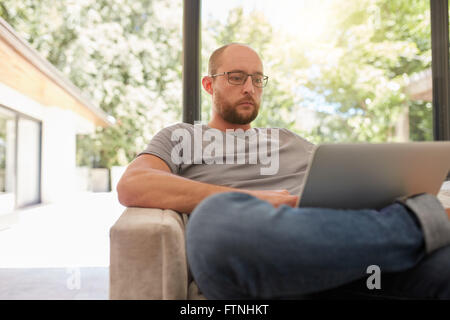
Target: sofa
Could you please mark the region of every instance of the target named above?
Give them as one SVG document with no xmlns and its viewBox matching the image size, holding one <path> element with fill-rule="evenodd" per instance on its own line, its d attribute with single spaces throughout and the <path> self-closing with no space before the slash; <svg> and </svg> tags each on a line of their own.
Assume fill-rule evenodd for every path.
<svg viewBox="0 0 450 320">
<path fill-rule="evenodd" d="M 194 300 L 205 299 L 192 277 L 187 263 L 185 245 L 185 229 L 188 218 L 188 214 L 181 214 L 171 210 L 164 210 L 152 208 L 138 208 L 130 207 L 125 210 L 110 230 L 110 290 L 109 295 L 110 299 L 157 300 L 163 299 L 168 300 Z M 446 208 L 450 208 L 450 180 L 443 185 L 438 197 Z"/>
<path fill-rule="evenodd" d="M 164 210 L 153 208 L 140 208 L 130 207 L 125 210 L 110 230 L 110 275 L 109 298 L 115 300 L 179 300 L 195 300 L 206 299 L 199 290 L 190 273 L 186 258 L 185 241 L 185 228 L 188 218 L 187 214 L 181 214 L 172 210 Z"/>
</svg>

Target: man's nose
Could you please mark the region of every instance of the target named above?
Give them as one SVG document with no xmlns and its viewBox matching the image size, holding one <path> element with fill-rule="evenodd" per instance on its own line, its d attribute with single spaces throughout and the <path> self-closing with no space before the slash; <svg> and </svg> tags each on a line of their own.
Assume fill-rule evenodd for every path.
<svg viewBox="0 0 450 320">
<path fill-rule="evenodd" d="M 252 77 L 249 75 L 248 75 L 246 80 L 243 85 L 243 91 L 246 93 L 254 93 L 255 89 L 254 90 L 254 86 L 252 82 Z"/>
</svg>

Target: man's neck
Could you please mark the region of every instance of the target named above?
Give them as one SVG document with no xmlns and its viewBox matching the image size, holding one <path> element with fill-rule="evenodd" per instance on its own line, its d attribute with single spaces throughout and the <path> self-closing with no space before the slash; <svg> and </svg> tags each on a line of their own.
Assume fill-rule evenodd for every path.
<svg viewBox="0 0 450 320">
<path fill-rule="evenodd" d="M 234 124 L 226 121 L 220 117 L 216 116 L 213 115 L 213 116 L 209 123 L 208 124 L 209 127 L 217 129 L 225 132 L 228 129 L 236 130 L 237 129 L 241 129 L 245 131 L 251 129 L 251 125 L 249 124 L 242 124 L 244 125 L 238 124 Z"/>
</svg>

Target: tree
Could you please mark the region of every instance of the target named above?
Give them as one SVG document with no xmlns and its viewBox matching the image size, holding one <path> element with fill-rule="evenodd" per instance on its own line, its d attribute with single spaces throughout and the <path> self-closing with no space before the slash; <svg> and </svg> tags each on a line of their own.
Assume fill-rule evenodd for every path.
<svg viewBox="0 0 450 320">
<path fill-rule="evenodd" d="M 285 127 L 316 143 L 335 141 L 395 141 L 395 125 L 401 113 L 409 107 L 412 139 L 431 139 L 431 109 L 429 103 L 410 100 L 403 90 L 406 78 L 431 66 L 429 7 L 428 1 L 404 0 L 330 0 L 323 2 L 332 12 L 326 39 L 306 43 L 297 37 L 273 29 L 266 16 L 256 10 L 246 15 L 241 7 L 231 10 L 225 23 L 214 21 L 204 25 L 202 36 L 202 73 L 207 74 L 207 60 L 214 49 L 229 42 L 241 42 L 249 44 L 261 55 L 269 82 L 264 91 L 260 114 L 254 124 L 261 127 Z M 76 85 L 91 96 L 93 101 L 117 120 L 116 125 L 97 131 L 95 136 L 78 137 L 78 163 L 105 167 L 127 164 L 144 147 L 155 132 L 168 124 L 181 120 L 181 0 L 168 2 L 163 0 L 101 0 L 65 1 L 1 0 L 0 14 L 34 47 L 69 78 Z M 202 90 L 202 120 L 208 121 L 211 109 L 210 96 Z M 315 114 L 308 129 L 301 124 L 308 111 Z"/>
<path fill-rule="evenodd" d="M 147 0 L 135 1 L 131 0 L 35 1 L 2 0 L 0 15 L 8 21 L 27 41 L 83 91 L 102 109 L 116 119 L 116 124 L 110 127 L 98 129 L 94 136 L 79 136 L 78 164 L 108 167 L 115 165 L 126 165 L 138 152 L 142 151 L 155 131 L 181 117 L 181 36 L 180 32 L 181 10 L 181 1 Z"/>
<path fill-rule="evenodd" d="M 394 134 L 396 121 L 403 110 L 411 105 L 418 107 L 418 102 L 411 102 L 403 90 L 405 79 L 417 72 L 430 67 L 431 57 L 429 14 L 429 5 L 427 1 L 404 0 L 393 1 L 379 0 L 369 0 L 359 1 L 347 0 L 338 2 L 333 9 L 336 24 L 331 27 L 329 50 L 334 54 L 316 55 L 310 61 L 311 66 L 316 66 L 320 70 L 308 81 L 307 88 L 323 96 L 329 104 L 336 106 L 334 114 L 322 114 L 319 128 L 326 127 L 334 128 L 325 134 L 321 131 L 322 139 L 334 141 L 390 141 L 395 140 Z M 412 120 L 417 120 L 417 111 L 421 110 L 419 121 L 423 124 L 411 127 L 415 130 L 429 125 L 429 111 L 422 102 L 421 108 L 412 108 Z M 416 138 L 422 135 L 413 133 L 411 137 Z"/>
<path fill-rule="evenodd" d="M 280 126 L 288 128 L 306 137 L 315 143 L 335 141 L 369 141 L 373 142 L 394 141 L 397 122 L 404 109 L 409 107 L 412 139 L 429 139 L 431 112 L 425 103 L 410 100 L 403 89 L 407 78 L 416 72 L 429 68 L 431 61 L 429 6 L 428 2 L 409 0 L 388 1 L 384 0 L 342 1 L 323 1 L 323 7 L 329 9 L 332 17 L 324 39 L 317 39 L 313 42 L 306 42 L 302 39 L 285 33 L 275 33 L 267 19 L 259 12 L 254 11 L 246 15 L 241 7 L 230 10 L 225 25 L 216 20 L 207 25 L 204 32 L 203 70 L 206 74 L 207 57 L 213 49 L 230 42 L 241 42 L 249 44 L 260 53 L 270 76 L 269 84 L 264 90 L 262 107 L 255 124 L 259 126 Z M 314 125 L 308 131 L 299 126 L 301 119 L 309 108 L 315 113 Z M 208 117 L 210 109 L 210 97 L 203 93 L 203 117 Z"/>
</svg>

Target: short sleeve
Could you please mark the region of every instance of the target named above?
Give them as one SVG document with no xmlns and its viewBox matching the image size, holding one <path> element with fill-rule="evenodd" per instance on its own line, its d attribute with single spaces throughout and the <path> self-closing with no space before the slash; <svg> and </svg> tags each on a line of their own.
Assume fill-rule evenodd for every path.
<svg viewBox="0 0 450 320">
<path fill-rule="evenodd" d="M 172 151 L 177 146 L 178 141 L 172 141 L 172 133 L 177 127 L 177 125 L 172 125 L 174 126 L 167 127 L 159 131 L 151 140 L 147 146 L 145 150 L 138 154 L 137 157 L 143 154 L 149 154 L 157 156 L 161 159 L 167 164 L 173 174 L 178 174 L 180 170 L 179 165 L 175 164 L 172 159 Z"/>
<path fill-rule="evenodd" d="M 294 132 L 287 129 L 283 129 L 286 133 L 294 138 L 299 143 L 304 147 L 306 152 L 312 155 L 317 147 L 317 145 L 316 145 L 304 138 Z"/>
</svg>

